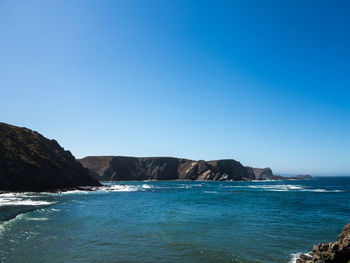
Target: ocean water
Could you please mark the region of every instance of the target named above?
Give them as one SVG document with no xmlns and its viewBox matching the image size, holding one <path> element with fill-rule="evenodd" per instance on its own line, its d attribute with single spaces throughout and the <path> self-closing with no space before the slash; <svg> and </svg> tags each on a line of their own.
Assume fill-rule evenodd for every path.
<svg viewBox="0 0 350 263">
<path fill-rule="evenodd" d="M 74 191 L 60 194 L 42 193 L 0 194 L 0 262 L 26 263 L 53 262 L 193 262 L 272 262 L 281 263 L 295 262 L 296 253 L 309 251 L 315 243 L 333 241 L 350 220 L 350 177 L 327 177 L 308 180 L 248 182 L 192 182 L 176 181 L 104 182 L 112 187 L 93 192 Z"/>
</svg>

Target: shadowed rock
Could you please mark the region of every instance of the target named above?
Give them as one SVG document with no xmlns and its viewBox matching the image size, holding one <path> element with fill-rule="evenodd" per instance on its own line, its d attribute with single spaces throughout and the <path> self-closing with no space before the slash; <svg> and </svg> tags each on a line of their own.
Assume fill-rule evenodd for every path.
<svg viewBox="0 0 350 263">
<path fill-rule="evenodd" d="M 99 186 L 100 184 L 74 157 L 69 151 L 65 151 L 55 140 L 50 140 L 44 137 L 39 133 L 26 128 L 22 128 L 0 122 L 0 190 L 7 191 L 49 191 L 61 189 L 73 188 L 79 186 Z"/>
</svg>

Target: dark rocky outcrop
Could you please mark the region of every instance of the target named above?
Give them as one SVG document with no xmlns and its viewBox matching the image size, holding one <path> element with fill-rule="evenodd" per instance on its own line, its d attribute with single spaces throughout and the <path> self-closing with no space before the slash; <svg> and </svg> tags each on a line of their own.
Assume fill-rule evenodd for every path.
<svg viewBox="0 0 350 263">
<path fill-rule="evenodd" d="M 65 151 L 55 140 L 50 140 L 44 137 L 39 133 L 26 128 L 22 128 L 0 122 L 0 190 L 5 191 L 53 191 L 51 190 L 74 188 L 80 186 L 99 186 L 100 184 L 74 157 L 69 151 Z"/>
<path fill-rule="evenodd" d="M 313 251 L 307 254 L 302 254 L 296 261 L 296 263 L 350 263 L 350 223 L 344 227 L 343 232 L 338 236 L 338 240 L 336 242 L 324 243 L 319 244 L 313 247 Z"/>
<path fill-rule="evenodd" d="M 88 168 L 94 176 L 100 180 L 187 180 L 231 180 L 236 181 L 247 180 L 251 180 L 255 179 L 254 175 L 248 171 L 248 169 L 235 160 L 230 159 L 226 160 L 206 161 L 201 160 L 197 161 L 170 157 L 146 157 L 142 158 L 118 156 L 93 156 L 87 157 L 80 160 L 84 167 Z"/>
</svg>

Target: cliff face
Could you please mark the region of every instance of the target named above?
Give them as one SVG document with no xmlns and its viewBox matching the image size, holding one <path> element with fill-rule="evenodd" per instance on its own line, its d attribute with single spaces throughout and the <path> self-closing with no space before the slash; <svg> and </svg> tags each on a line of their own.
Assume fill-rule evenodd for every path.
<svg viewBox="0 0 350 263">
<path fill-rule="evenodd" d="M 50 140 L 44 137 L 40 134 L 27 128 L 22 128 L 3 123 L 0 123 L 0 190 L 11 191 L 44 191 L 68 188 L 73 188 L 79 186 L 98 186 L 100 184 L 74 157 L 69 151 L 65 151 L 55 140 Z"/>
<path fill-rule="evenodd" d="M 88 168 L 93 175 L 100 180 L 186 180 L 235 180 L 235 181 L 255 179 L 253 175 L 243 166 L 238 162 L 234 160 L 220 160 L 207 162 L 202 160 L 198 161 L 168 157 L 149 157 L 143 158 L 116 156 L 97 156 L 95 157 L 86 157 L 80 160 L 84 167 Z"/>
<path fill-rule="evenodd" d="M 313 251 L 308 254 L 301 255 L 299 259 L 297 259 L 296 263 L 350 263 L 350 223 L 344 227 L 343 232 L 338 236 L 338 240 L 336 242 L 332 242 L 323 244 L 323 243 L 314 246 Z"/>
</svg>

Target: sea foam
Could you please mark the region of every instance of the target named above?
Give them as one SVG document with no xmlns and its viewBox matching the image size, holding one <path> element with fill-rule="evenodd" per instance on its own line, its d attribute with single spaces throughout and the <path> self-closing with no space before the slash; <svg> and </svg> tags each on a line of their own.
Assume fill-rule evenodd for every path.
<svg viewBox="0 0 350 263">
<path fill-rule="evenodd" d="M 293 253 L 290 255 L 290 259 L 289 263 L 296 263 L 296 261 L 300 256 L 302 253 Z"/>
<path fill-rule="evenodd" d="M 300 252 L 298 253 L 294 253 L 290 254 L 290 259 L 289 263 L 296 263 L 296 260 L 300 258 L 299 257 L 303 254 L 308 256 L 312 256 L 308 253 L 304 253 Z"/>
<path fill-rule="evenodd" d="M 31 199 L 36 196 L 30 196 L 31 193 L 7 193 L 5 194 L 0 194 L 0 207 L 3 206 L 33 206 L 50 205 L 55 203 L 56 202 L 52 202 L 40 200 Z"/>
<path fill-rule="evenodd" d="M 0 225 L 0 234 L 9 226 L 17 220 L 22 219 L 25 214 L 26 213 L 22 213 L 20 214 L 19 214 L 15 217 L 7 221 L 6 221 L 1 224 Z"/>
</svg>

